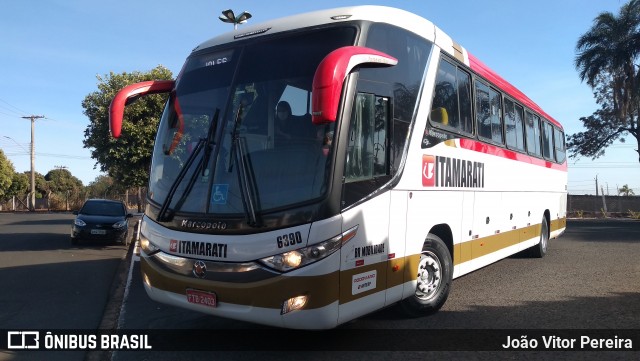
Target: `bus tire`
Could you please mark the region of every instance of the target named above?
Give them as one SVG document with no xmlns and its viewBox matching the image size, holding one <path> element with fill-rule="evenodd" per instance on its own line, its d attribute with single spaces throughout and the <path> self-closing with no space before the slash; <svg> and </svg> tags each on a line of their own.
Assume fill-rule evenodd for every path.
<svg viewBox="0 0 640 361">
<path fill-rule="evenodd" d="M 549 234 L 549 227 L 547 219 L 543 215 L 541 226 L 541 231 L 539 243 L 529 249 L 529 256 L 533 258 L 542 258 L 546 255 L 548 250 Z"/>
<path fill-rule="evenodd" d="M 453 270 L 451 254 L 443 241 L 437 236 L 433 234 L 429 234 L 425 240 L 421 254 L 417 272 L 417 284 L 416 289 L 413 295 L 401 301 L 402 308 L 406 314 L 412 317 L 424 316 L 437 312 L 444 304 L 447 299 L 451 287 Z"/>
</svg>

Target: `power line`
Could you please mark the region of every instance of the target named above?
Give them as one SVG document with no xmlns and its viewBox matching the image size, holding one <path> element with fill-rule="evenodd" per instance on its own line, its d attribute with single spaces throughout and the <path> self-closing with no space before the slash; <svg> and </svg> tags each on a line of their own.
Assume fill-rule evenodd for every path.
<svg viewBox="0 0 640 361">
<path fill-rule="evenodd" d="M 4 100 L 0 98 L 0 102 L 4 103 L 8 105 L 15 110 L 12 110 L 6 107 L 2 106 L 2 108 L 4 108 L 13 112 L 19 115 L 22 114 L 27 114 L 28 112 L 16 107 Z"/>
</svg>

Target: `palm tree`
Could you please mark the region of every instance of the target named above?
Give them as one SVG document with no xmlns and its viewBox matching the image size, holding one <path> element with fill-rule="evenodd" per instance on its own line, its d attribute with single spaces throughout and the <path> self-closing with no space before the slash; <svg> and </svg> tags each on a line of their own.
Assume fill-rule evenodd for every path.
<svg viewBox="0 0 640 361">
<path fill-rule="evenodd" d="M 640 54 L 640 0 L 632 0 L 622 6 L 617 16 L 610 12 L 604 12 L 595 17 L 593 27 L 579 38 L 576 47 L 577 55 L 575 59 L 575 65 L 581 79 L 593 88 L 603 81 L 611 81 L 613 108 L 619 120 L 626 125 L 628 118 L 634 114 L 635 107 L 634 100 L 637 96 L 640 75 L 636 63 Z"/>
<path fill-rule="evenodd" d="M 621 194 L 625 196 L 628 196 L 635 195 L 633 191 L 629 186 L 625 184 L 625 185 L 618 189 L 618 193 L 619 195 Z"/>
</svg>

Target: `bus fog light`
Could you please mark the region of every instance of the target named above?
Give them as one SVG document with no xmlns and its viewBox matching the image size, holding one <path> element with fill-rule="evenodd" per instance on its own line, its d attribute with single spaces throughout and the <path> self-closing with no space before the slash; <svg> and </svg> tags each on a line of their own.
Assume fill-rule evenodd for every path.
<svg viewBox="0 0 640 361">
<path fill-rule="evenodd" d="M 308 299 L 308 296 L 304 295 L 300 296 L 299 296 L 291 298 L 285 301 L 282 306 L 281 314 L 285 314 L 294 311 L 299 310 L 305 307 L 307 303 Z"/>
</svg>

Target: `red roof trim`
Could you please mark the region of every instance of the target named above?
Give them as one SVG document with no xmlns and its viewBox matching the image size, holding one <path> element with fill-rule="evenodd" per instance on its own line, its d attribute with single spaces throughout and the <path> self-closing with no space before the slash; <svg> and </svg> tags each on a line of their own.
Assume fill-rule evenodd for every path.
<svg viewBox="0 0 640 361">
<path fill-rule="evenodd" d="M 562 164 L 555 163 L 547 160 L 516 152 L 511 150 L 485 143 L 472 139 L 460 138 L 460 147 L 465 149 L 513 160 L 543 167 L 550 169 L 554 169 L 566 172 L 567 170 L 567 162 L 565 158 Z"/>
<path fill-rule="evenodd" d="M 523 93 L 496 73 L 474 56 L 472 54 L 468 53 L 470 67 L 474 71 L 492 83 L 506 93 L 527 107 L 536 112 L 548 120 L 556 126 L 562 129 L 562 125 L 544 111 L 535 103 Z"/>
</svg>

